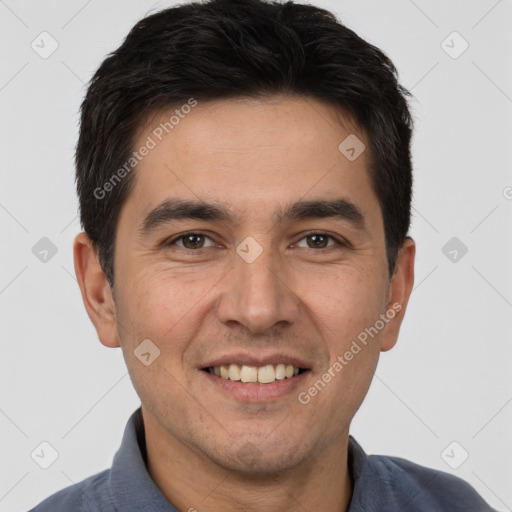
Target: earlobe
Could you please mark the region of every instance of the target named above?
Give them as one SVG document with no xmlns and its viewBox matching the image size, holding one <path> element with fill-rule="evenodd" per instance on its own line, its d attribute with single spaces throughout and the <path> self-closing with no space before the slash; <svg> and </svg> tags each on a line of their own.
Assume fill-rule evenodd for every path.
<svg viewBox="0 0 512 512">
<path fill-rule="evenodd" d="M 85 308 L 91 321 L 94 325 L 101 343 L 106 346 L 114 348 L 120 346 L 115 314 L 115 306 L 109 284 L 99 262 L 96 251 L 90 238 L 84 231 L 75 236 L 73 247 L 75 274 L 77 278 Z"/>
<path fill-rule="evenodd" d="M 404 317 L 407 306 L 414 282 L 415 241 L 410 237 L 407 237 L 398 252 L 395 271 L 391 280 L 387 307 L 385 310 L 394 316 L 388 323 L 382 336 L 381 345 L 381 351 L 386 351 L 391 349 L 396 344 L 401 324 Z"/>
</svg>

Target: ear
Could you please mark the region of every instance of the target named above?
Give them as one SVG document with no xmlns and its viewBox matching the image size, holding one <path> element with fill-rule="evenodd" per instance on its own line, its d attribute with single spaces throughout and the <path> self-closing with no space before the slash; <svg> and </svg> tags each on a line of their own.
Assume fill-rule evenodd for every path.
<svg viewBox="0 0 512 512">
<path fill-rule="evenodd" d="M 75 237 L 73 246 L 74 262 L 75 271 L 85 307 L 91 321 L 94 325 L 99 339 L 102 344 L 112 348 L 120 346 L 115 314 L 115 305 L 109 284 L 99 262 L 96 251 L 91 240 L 85 232 L 81 232 Z"/>
<path fill-rule="evenodd" d="M 414 280 L 415 243 L 412 238 L 407 237 L 404 242 L 398 253 L 394 273 L 389 286 L 388 302 L 386 308 L 390 319 L 386 326 L 381 339 L 381 351 L 385 351 L 389 350 L 396 344 L 401 324 L 404 317 L 409 298 L 413 288 Z M 391 319 L 392 312 L 396 312 Z"/>
</svg>

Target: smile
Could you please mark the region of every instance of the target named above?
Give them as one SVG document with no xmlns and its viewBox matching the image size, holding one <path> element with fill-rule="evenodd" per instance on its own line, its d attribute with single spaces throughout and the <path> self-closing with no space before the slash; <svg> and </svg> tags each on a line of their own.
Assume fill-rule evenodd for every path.
<svg viewBox="0 0 512 512">
<path fill-rule="evenodd" d="M 260 367 L 244 365 L 240 365 L 232 363 L 224 365 L 204 368 L 204 370 L 215 376 L 228 380 L 246 383 L 271 384 L 278 380 L 291 379 L 307 370 L 288 364 L 279 363 L 274 365 L 268 364 Z"/>
</svg>

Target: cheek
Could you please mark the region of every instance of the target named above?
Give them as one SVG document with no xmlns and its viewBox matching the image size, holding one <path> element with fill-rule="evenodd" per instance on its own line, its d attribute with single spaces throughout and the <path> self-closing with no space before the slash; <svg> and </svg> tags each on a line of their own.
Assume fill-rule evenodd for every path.
<svg viewBox="0 0 512 512">
<path fill-rule="evenodd" d="M 190 279 L 180 279 L 169 274 L 143 272 L 139 277 L 133 276 L 124 292 L 118 316 L 118 326 L 124 331 L 121 341 L 124 359 L 134 387 L 141 400 L 149 410 L 172 410 L 171 406 L 186 384 L 182 366 L 183 356 L 200 323 L 196 318 L 200 310 L 201 297 L 206 292 Z M 142 355 L 149 353 L 149 357 Z"/>
<path fill-rule="evenodd" d="M 317 327 L 321 333 L 329 354 L 329 361 L 316 378 L 321 379 L 317 387 L 323 390 L 323 383 L 327 383 L 328 391 L 319 398 L 318 403 L 325 402 L 325 408 L 331 408 L 334 415 L 339 408 L 350 410 L 355 414 L 368 389 L 377 364 L 380 352 L 379 338 L 382 332 L 377 332 L 373 328 L 385 306 L 386 287 L 384 281 L 370 271 L 362 272 L 355 268 L 346 269 L 332 278 L 323 280 L 319 284 L 307 297 L 313 311 L 312 318 L 316 319 Z"/>
<path fill-rule="evenodd" d="M 302 298 L 312 312 L 313 318 L 317 319 L 318 329 L 323 332 L 332 350 L 338 353 L 355 337 L 362 331 L 374 324 L 383 311 L 386 295 L 386 287 L 382 279 L 379 279 L 371 269 L 347 268 L 322 276 L 317 276 L 316 286 L 304 285 Z"/>
<path fill-rule="evenodd" d="M 317 290 L 322 292 L 322 301 L 311 294 L 308 299 L 313 309 L 312 317 L 316 322 L 329 354 L 329 360 L 316 375 L 311 388 L 304 391 L 319 410 L 324 409 L 329 417 L 347 421 L 355 415 L 367 392 L 376 368 L 380 352 L 379 337 L 380 333 L 368 335 L 366 330 L 373 327 L 382 312 L 384 291 L 376 289 L 379 283 L 370 277 L 362 276 L 354 272 L 349 278 L 347 273 L 343 278 L 327 280 Z"/>
<path fill-rule="evenodd" d="M 164 356 L 167 354 L 172 355 L 172 362 L 179 360 L 179 356 L 201 325 L 200 316 L 204 314 L 204 310 L 210 299 L 208 292 L 219 280 L 215 272 L 199 273 L 191 269 L 181 269 L 177 271 L 168 268 L 164 270 L 154 269 L 142 272 L 138 275 L 131 276 L 129 288 L 124 291 L 122 306 L 119 312 L 119 319 L 129 330 L 124 344 L 140 343 L 145 338 L 151 339 L 159 348 Z"/>
</svg>

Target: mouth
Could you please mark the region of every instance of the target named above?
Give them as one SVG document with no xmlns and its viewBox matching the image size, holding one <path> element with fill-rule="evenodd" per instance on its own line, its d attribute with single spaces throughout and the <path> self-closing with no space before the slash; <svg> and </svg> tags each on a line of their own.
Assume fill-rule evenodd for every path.
<svg viewBox="0 0 512 512">
<path fill-rule="evenodd" d="M 276 402 L 294 396 L 292 392 L 300 386 L 305 386 L 305 380 L 312 370 L 299 361 L 289 360 L 281 362 L 274 360 L 274 364 L 268 361 L 258 361 L 254 360 L 232 363 L 225 359 L 201 368 L 200 374 L 205 376 L 211 390 L 238 402 L 258 404 Z"/>
<path fill-rule="evenodd" d="M 202 370 L 221 379 L 248 384 L 271 384 L 277 381 L 282 381 L 288 379 L 292 379 L 310 370 L 309 369 L 295 366 L 291 364 L 278 363 L 276 364 L 267 364 L 260 367 L 231 363 L 222 365 L 205 367 Z"/>
</svg>

